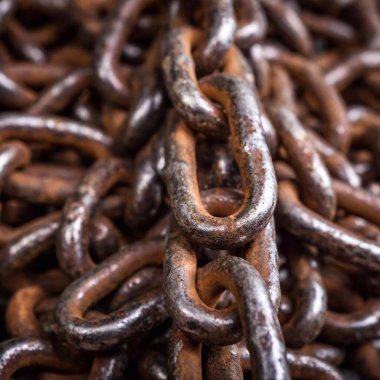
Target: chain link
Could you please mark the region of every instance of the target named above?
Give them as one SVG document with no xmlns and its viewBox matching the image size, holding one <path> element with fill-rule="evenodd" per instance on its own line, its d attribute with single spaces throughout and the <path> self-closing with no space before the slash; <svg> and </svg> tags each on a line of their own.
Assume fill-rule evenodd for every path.
<svg viewBox="0 0 380 380">
<path fill-rule="evenodd" d="M 0 316 L 0 379 L 76 380 L 167 379 L 195 380 L 290 379 L 340 380 L 350 375 L 379 380 L 380 282 L 380 7 L 378 0 L 164 0 L 1 0 L 0 13 Z"/>
</svg>

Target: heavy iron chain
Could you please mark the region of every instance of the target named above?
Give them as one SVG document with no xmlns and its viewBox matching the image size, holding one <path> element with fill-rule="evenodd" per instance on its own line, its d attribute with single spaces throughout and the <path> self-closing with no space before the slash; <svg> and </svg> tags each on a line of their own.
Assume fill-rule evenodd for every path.
<svg viewBox="0 0 380 380">
<path fill-rule="evenodd" d="M 380 56 L 380 2 L 375 0 L 0 0 L 0 274 L 1 308 L 0 379 L 97 380 L 139 379 L 238 380 L 250 377 L 261 380 L 299 379 L 336 380 L 345 378 L 380 379 Z"/>
</svg>

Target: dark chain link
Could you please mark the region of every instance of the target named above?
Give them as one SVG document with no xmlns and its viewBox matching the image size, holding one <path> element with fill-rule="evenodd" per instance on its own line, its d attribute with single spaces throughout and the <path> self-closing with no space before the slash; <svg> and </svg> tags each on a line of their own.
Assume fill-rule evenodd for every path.
<svg viewBox="0 0 380 380">
<path fill-rule="evenodd" d="M 77 380 L 252 379 L 380 379 L 380 49 L 380 3 L 376 0 L 17 0 L 0 0 L 0 337 L 0 379 Z"/>
</svg>

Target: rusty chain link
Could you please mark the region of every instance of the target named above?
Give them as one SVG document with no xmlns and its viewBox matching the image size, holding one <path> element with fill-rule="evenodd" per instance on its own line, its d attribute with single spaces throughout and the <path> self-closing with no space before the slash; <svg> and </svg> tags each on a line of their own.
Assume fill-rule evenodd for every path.
<svg viewBox="0 0 380 380">
<path fill-rule="evenodd" d="M 0 379 L 88 380 L 193 380 L 380 379 L 380 4 L 379 0 L 0 0 Z"/>
</svg>

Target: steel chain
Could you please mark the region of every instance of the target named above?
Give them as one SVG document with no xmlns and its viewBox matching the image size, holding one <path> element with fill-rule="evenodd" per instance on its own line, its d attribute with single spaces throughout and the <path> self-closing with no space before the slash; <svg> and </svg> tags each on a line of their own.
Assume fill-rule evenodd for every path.
<svg viewBox="0 0 380 380">
<path fill-rule="evenodd" d="M 140 379 L 222 380 L 341 379 L 345 378 L 380 379 L 380 100 L 380 3 L 376 0 L 167 0 L 0 0 L 0 270 L 0 379 L 97 380 Z"/>
</svg>

